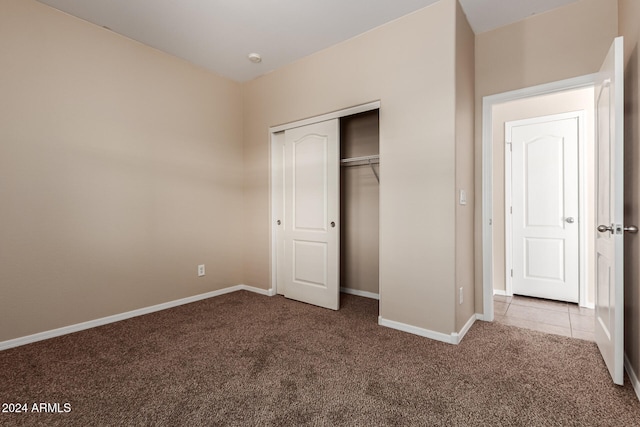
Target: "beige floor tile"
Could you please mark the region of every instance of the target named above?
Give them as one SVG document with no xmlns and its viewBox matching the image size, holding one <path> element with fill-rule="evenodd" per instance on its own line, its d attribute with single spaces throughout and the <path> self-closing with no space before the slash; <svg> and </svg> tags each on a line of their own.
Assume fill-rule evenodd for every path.
<svg viewBox="0 0 640 427">
<path fill-rule="evenodd" d="M 519 296 L 510 297 L 499 295 L 494 295 L 494 318 L 496 322 L 518 327 L 590 341 L 594 342 L 594 310 L 580 307 L 576 304 Z"/>
<path fill-rule="evenodd" d="M 576 304 L 568 304 L 570 314 L 571 313 L 573 313 L 588 316 L 594 316 L 594 309 L 593 309 L 582 307 Z"/>
<path fill-rule="evenodd" d="M 543 308 L 549 310 L 553 310 L 563 312 L 568 312 L 568 305 L 566 302 L 554 301 L 542 299 L 526 297 L 515 295 L 510 303 L 512 304 L 524 306 Z"/>
<path fill-rule="evenodd" d="M 578 330 L 581 331 L 594 333 L 594 324 L 595 320 L 594 316 L 587 316 L 573 313 L 569 313 L 572 331 Z"/>
<path fill-rule="evenodd" d="M 500 319 L 500 323 L 513 326 L 534 330 L 541 332 L 571 337 L 571 332 L 570 328 L 547 324 L 537 322 L 515 317 L 504 316 Z"/>
<path fill-rule="evenodd" d="M 494 302 L 501 302 L 510 303 L 513 297 L 509 296 L 501 295 L 494 295 L 493 298 Z"/>
<path fill-rule="evenodd" d="M 509 306 L 509 304 L 505 302 L 498 301 L 494 301 L 494 316 L 503 315 L 506 313 Z"/>
<path fill-rule="evenodd" d="M 575 330 L 572 330 L 572 335 L 574 338 L 595 342 L 595 337 L 593 332 L 588 332 L 577 330 L 573 329 Z"/>
<path fill-rule="evenodd" d="M 504 317 L 523 319 L 532 322 L 536 322 L 544 324 L 557 326 L 565 328 L 571 328 L 568 312 L 564 313 L 556 310 L 552 310 L 528 306 L 519 305 L 511 303 Z"/>
</svg>

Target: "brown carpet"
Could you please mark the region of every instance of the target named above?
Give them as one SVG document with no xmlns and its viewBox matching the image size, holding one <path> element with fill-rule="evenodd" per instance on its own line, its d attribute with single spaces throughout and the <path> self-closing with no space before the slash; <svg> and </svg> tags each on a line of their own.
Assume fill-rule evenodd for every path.
<svg viewBox="0 0 640 427">
<path fill-rule="evenodd" d="M 277 297 L 271 298 L 243 291 L 37 343 L 0 352 L 0 403 L 27 403 L 29 412 L 17 414 L 0 413 L 0 425 L 93 426 L 145 425 L 188 426 L 243 425 L 255 426 L 347 425 L 370 426 L 394 425 L 519 426 L 640 426 L 640 405 L 628 381 L 623 388 L 613 385 L 594 343 L 477 321 L 458 347 L 377 326 L 378 302 L 343 294 L 341 311 L 334 312 Z M 50 403 L 48 409 L 61 413 L 31 413 L 34 403 Z"/>
</svg>

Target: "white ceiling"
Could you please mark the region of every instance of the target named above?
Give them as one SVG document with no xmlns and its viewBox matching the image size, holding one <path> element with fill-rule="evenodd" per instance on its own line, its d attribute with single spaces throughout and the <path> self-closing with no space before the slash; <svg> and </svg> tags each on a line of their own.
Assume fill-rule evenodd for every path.
<svg viewBox="0 0 640 427">
<path fill-rule="evenodd" d="M 247 81 L 318 51 L 439 1 L 436 0 L 37 0 L 55 8 L 196 64 L 235 81 Z M 478 34 L 578 0 L 459 0 L 474 31 Z M 251 63 L 246 56 L 253 52 L 259 53 L 264 58 L 260 64 Z"/>
<path fill-rule="evenodd" d="M 477 34 L 501 27 L 521 20 L 533 15 L 541 13 L 579 1 L 580 0 L 459 0 L 475 33 Z"/>
</svg>

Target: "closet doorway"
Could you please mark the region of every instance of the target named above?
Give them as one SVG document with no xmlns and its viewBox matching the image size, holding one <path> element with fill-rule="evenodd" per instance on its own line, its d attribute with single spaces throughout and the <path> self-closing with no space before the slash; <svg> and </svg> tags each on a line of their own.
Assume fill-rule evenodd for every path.
<svg viewBox="0 0 640 427">
<path fill-rule="evenodd" d="M 379 109 L 355 115 L 340 118 L 341 151 L 340 195 L 341 219 L 340 250 L 341 254 L 340 273 L 341 292 L 372 298 L 379 299 L 379 183 L 380 179 L 379 158 Z"/>
<path fill-rule="evenodd" d="M 271 247 L 272 291 L 292 299 L 332 309 L 339 309 L 340 292 L 348 293 L 377 299 L 379 294 L 379 213 L 379 103 L 377 102 L 286 125 L 271 128 L 271 159 L 272 243 Z"/>
<path fill-rule="evenodd" d="M 493 294 L 511 296 L 515 294 L 577 303 L 584 307 L 593 308 L 594 294 L 594 235 L 588 231 L 595 228 L 594 211 L 594 130 L 593 85 L 512 100 L 494 105 L 492 109 L 493 122 L 494 212 L 492 232 L 494 240 L 493 257 Z M 525 164 L 525 145 L 528 161 L 534 161 L 537 155 L 542 157 L 538 172 L 541 176 L 531 180 L 539 185 L 543 179 L 550 180 L 554 173 L 562 171 L 563 176 L 557 180 L 564 187 L 554 199 L 551 181 L 540 187 L 522 182 L 526 176 L 535 175 L 536 165 Z M 553 240 L 565 253 L 554 262 L 562 272 L 560 281 L 549 269 L 554 263 L 552 248 L 538 249 L 535 244 L 543 241 L 550 246 Z M 561 124 L 570 117 L 577 121 L 571 128 L 577 135 L 564 135 L 555 143 L 551 142 L 562 133 L 559 129 L 547 129 L 557 118 Z M 563 146 L 562 163 L 555 164 L 548 152 L 540 150 L 539 145 L 550 144 L 556 148 Z M 513 135 L 513 130 L 536 129 L 546 129 L 525 144 L 521 136 Z M 556 232 L 561 233 L 566 231 L 574 234 L 569 241 L 558 242 Z M 559 218 L 563 221 L 550 227 L 541 225 L 549 221 Z M 525 200 L 524 196 L 535 197 L 536 190 L 543 200 Z M 535 222 L 526 232 L 522 226 Z M 568 172 L 567 168 L 576 169 Z"/>
</svg>

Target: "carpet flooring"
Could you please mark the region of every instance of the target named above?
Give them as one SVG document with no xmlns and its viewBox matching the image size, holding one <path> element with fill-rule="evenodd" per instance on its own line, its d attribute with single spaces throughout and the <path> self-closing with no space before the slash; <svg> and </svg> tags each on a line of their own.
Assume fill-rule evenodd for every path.
<svg viewBox="0 0 640 427">
<path fill-rule="evenodd" d="M 0 404 L 26 404 L 26 413 L 0 413 L 0 426 L 305 426 L 409 426 L 640 426 L 640 404 L 628 380 L 623 388 L 613 384 L 594 343 L 494 323 L 476 322 L 458 347 L 378 326 L 378 302 L 373 300 L 343 294 L 341 309 L 335 312 L 277 297 L 268 297 L 242 291 L 0 352 Z"/>
</svg>

